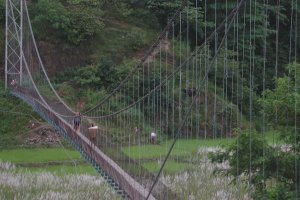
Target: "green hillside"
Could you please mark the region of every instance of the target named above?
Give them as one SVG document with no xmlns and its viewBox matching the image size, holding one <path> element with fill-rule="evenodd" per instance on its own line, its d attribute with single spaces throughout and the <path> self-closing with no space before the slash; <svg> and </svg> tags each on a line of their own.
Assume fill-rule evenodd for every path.
<svg viewBox="0 0 300 200">
<path fill-rule="evenodd" d="M 40 117 L 36 115 L 30 107 L 20 100 L 12 96 L 6 91 L 4 89 L 4 84 L 1 80 L 0 85 L 0 130 L 1 136 L 0 145 L 0 149 L 13 147 L 18 144 L 16 137 L 18 135 L 24 133 L 29 130 L 30 122 L 32 120 L 41 121 Z"/>
</svg>

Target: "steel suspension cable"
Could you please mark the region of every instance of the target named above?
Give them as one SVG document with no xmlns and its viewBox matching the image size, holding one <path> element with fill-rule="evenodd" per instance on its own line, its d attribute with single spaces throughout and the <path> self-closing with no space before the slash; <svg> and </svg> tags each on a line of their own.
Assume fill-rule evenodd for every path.
<svg viewBox="0 0 300 200">
<path fill-rule="evenodd" d="M 172 134 L 173 140 L 175 137 L 175 91 L 174 93 L 175 89 L 175 76 L 173 76 L 172 79 Z M 172 36 L 172 71 L 175 71 L 175 31 L 174 22 L 172 25 L 172 33 L 173 31 Z M 166 82 L 168 80 L 167 76 L 166 78 Z"/>
<path fill-rule="evenodd" d="M 252 60 L 252 38 L 252 1 L 250 1 L 250 7 L 249 5 L 250 13 L 250 20 L 249 24 L 250 30 L 250 36 L 249 43 L 250 41 L 249 50 L 249 55 L 250 53 L 249 60 L 249 93 L 250 97 L 249 100 L 249 115 L 250 121 L 249 138 L 249 173 L 248 188 L 251 189 L 251 185 L 252 181 L 251 182 L 252 176 L 252 170 L 251 172 L 252 166 L 252 125 L 253 127 L 252 122 Z"/>
<path fill-rule="evenodd" d="M 31 21 L 30 19 L 26 1 L 24 1 L 25 12 L 26 12 L 29 28 L 35 50 L 37 54 L 38 59 L 41 66 L 41 68 L 49 85 L 51 89 L 54 93 L 55 95 L 59 100 L 71 113 L 75 114 L 75 113 L 60 97 L 57 93 L 52 84 L 48 76 L 46 71 L 45 70 L 43 63 L 41 59 L 40 54 L 37 47 L 34 35 L 32 30 Z"/>
<path fill-rule="evenodd" d="M 208 117 L 208 76 L 207 77 L 205 80 L 204 86 L 205 96 L 205 103 L 204 107 L 205 111 L 205 134 L 204 138 L 205 142 L 204 147 L 204 154 L 205 164 L 204 168 L 205 178 L 204 176 L 205 182 L 205 199 L 207 200 L 208 195 L 207 192 L 208 188 L 207 187 L 207 149 L 206 145 L 207 141 Z M 208 39 L 207 38 L 207 0 L 205 0 L 204 3 L 204 11 L 205 15 L 204 22 L 204 40 Z M 208 56 L 208 50 L 207 52 L 208 46 L 205 46 L 204 52 L 205 56 L 204 59 L 205 59 L 204 63 L 205 67 L 205 74 L 208 74 L 208 68 L 207 64 Z M 225 30 L 227 27 L 227 22 L 228 24 L 227 17 L 227 12 L 226 15 Z M 226 34 L 225 37 L 227 37 Z M 226 1 L 227 3 L 227 0 Z M 226 30 L 225 31 L 226 33 Z"/>
<path fill-rule="evenodd" d="M 195 49 L 198 45 L 198 0 L 195 0 L 196 12 L 195 17 L 196 15 L 195 23 L 196 29 L 195 34 L 196 32 L 195 37 Z M 198 83 L 198 54 L 196 54 L 195 57 L 195 69 L 196 67 L 195 71 L 196 83 L 195 82 L 196 87 L 195 87 L 197 91 L 198 87 L 197 89 Z M 197 116 L 196 119 L 196 137 L 198 140 L 199 135 L 199 131 L 200 129 L 199 127 L 200 121 Z M 196 103 L 196 109 L 195 107 L 196 113 L 196 117 L 198 114 L 198 103 Z M 200 64 L 201 66 L 201 63 Z"/>
<path fill-rule="evenodd" d="M 218 63 L 218 59 L 217 57 L 215 63 L 214 80 L 214 105 L 213 122 L 213 137 L 216 138 L 217 136 L 217 119 L 216 115 L 217 109 L 217 77 Z M 217 26 L 217 0 L 215 0 L 214 3 L 215 8 L 214 11 L 214 27 L 216 30 Z M 214 51 L 216 54 L 218 41 L 218 36 L 219 35 L 215 34 L 215 40 Z"/>
<path fill-rule="evenodd" d="M 160 95 L 159 93 L 159 103 L 156 105 L 159 105 L 158 109 L 159 113 L 159 121 L 158 126 L 159 124 L 159 129 L 160 143 L 164 142 L 163 141 L 162 124 L 163 124 L 162 115 L 162 86 L 160 87 L 159 91 Z M 160 71 L 159 75 L 160 81 L 159 79 L 160 83 L 160 86 L 162 82 L 162 45 L 160 41 L 160 51 L 159 55 L 160 59 L 159 65 Z M 161 150 L 160 151 L 160 160 L 162 156 L 162 145 L 160 145 Z"/>
<path fill-rule="evenodd" d="M 298 46 L 298 1 L 296 0 L 295 11 L 295 48 L 294 46 L 295 50 L 295 63 L 297 63 L 297 58 L 298 48 L 297 44 Z"/>
<path fill-rule="evenodd" d="M 295 73 L 294 77 L 295 83 L 294 89 L 295 91 L 295 100 L 294 111 L 295 109 L 294 116 L 294 142 L 295 146 L 298 144 L 297 139 L 298 128 L 297 125 L 297 112 L 298 108 L 297 95 L 299 95 L 298 91 L 297 74 L 297 67 L 296 69 L 297 63 L 297 56 L 298 34 L 298 1 L 296 0 L 295 3 L 295 40 L 294 45 L 295 56 L 294 60 L 295 68 Z M 296 198 L 298 198 L 299 189 L 299 185 L 298 180 L 299 182 L 299 174 L 298 167 L 299 169 L 298 158 L 296 152 L 296 147 L 295 150 L 295 178 L 296 182 L 295 186 L 296 190 Z"/>
<path fill-rule="evenodd" d="M 268 0 L 264 0 L 264 13 L 265 17 L 264 24 L 264 37 L 263 56 L 263 89 L 262 93 L 263 97 L 263 101 L 265 101 L 266 82 L 266 66 L 267 58 L 266 60 L 267 50 L 267 36 L 268 18 L 268 9 L 267 4 L 268 6 Z M 264 140 L 263 147 L 263 156 L 265 159 L 266 154 L 265 149 L 266 144 L 265 143 L 265 135 L 266 129 L 265 124 L 266 118 L 265 107 L 263 107 L 263 121 L 262 119 L 263 127 L 262 129 L 263 133 L 263 142 Z M 263 181 L 264 185 L 266 184 L 265 179 L 265 160 L 263 160 Z M 263 196 L 265 199 L 265 190 L 263 190 Z"/>
<path fill-rule="evenodd" d="M 239 102 L 240 104 L 239 97 L 239 93 L 240 89 L 239 84 L 240 73 L 239 52 L 239 13 L 237 14 L 236 23 L 236 39 L 237 37 L 236 46 L 236 59 L 237 63 L 236 76 L 236 87 L 237 92 L 236 97 L 236 108 L 237 106 L 236 115 L 236 126 L 238 129 L 241 125 L 242 121 L 242 119 L 239 120 Z M 240 194 L 239 173 L 239 138 L 237 135 L 237 146 L 236 150 L 237 154 L 236 170 L 237 182 L 237 199 L 239 199 L 241 198 Z M 238 4 L 238 0 L 236 2 L 237 6 Z M 241 90 L 243 90 L 243 87 L 241 87 Z"/>
<path fill-rule="evenodd" d="M 245 42 L 246 24 L 246 16 L 247 6 L 247 2 L 245 2 L 243 16 L 243 21 L 242 46 L 242 57 L 241 72 L 241 95 L 240 102 L 241 100 L 240 110 L 240 114 L 241 124 L 242 122 L 243 117 L 243 113 L 244 89 L 244 72 L 245 54 Z M 240 171 L 239 166 L 240 168 L 239 161 L 239 150 L 238 152 L 240 142 L 239 139 L 239 135 L 237 138 L 237 175 L 241 174 L 240 173 Z M 240 199 L 240 184 L 238 184 L 238 199 Z M 239 177 L 239 175 L 237 179 L 238 182 L 241 181 Z M 238 3 L 238 0 L 237 1 Z M 238 64 L 239 66 L 239 63 Z"/>
<path fill-rule="evenodd" d="M 294 8 L 294 0 L 292 0 L 291 5 L 291 9 L 290 24 L 290 33 L 289 38 L 290 36 L 289 40 L 290 38 L 289 43 L 289 64 L 291 64 L 292 58 L 291 59 L 292 54 L 291 56 L 292 52 L 292 44 L 293 28 L 293 24 Z M 289 70 L 289 78 L 290 76 L 290 68 Z"/>
<path fill-rule="evenodd" d="M 224 59 L 225 59 L 224 63 L 225 71 L 225 130 L 226 138 L 227 140 L 229 136 L 230 137 L 229 133 L 228 114 L 227 110 L 229 102 L 228 99 L 228 80 L 229 76 L 228 59 L 228 36 L 226 36 L 225 41 L 225 48 L 224 46 L 225 54 Z M 226 16 L 228 15 L 228 0 L 225 0 L 225 4 Z M 225 32 L 228 27 L 228 21 L 226 21 L 225 28 Z"/>
<path fill-rule="evenodd" d="M 168 159 L 174 147 L 174 146 L 180 135 L 181 130 L 183 127 L 185 123 L 186 119 L 188 115 L 186 115 L 184 119 L 180 124 L 176 136 L 175 134 L 175 138 L 165 158 L 161 168 L 160 169 L 150 189 L 146 199 L 147 200 L 150 196 L 157 182 Z M 245 0 L 241 0 L 239 4 L 235 10 L 233 20 L 232 18 L 230 22 L 228 28 L 225 33 L 225 34 L 220 43 L 217 53 L 212 59 L 208 67 L 207 73 L 204 76 L 204 77 L 200 83 L 202 84 L 199 86 L 203 86 L 203 84 L 206 80 L 211 68 L 212 67 L 217 56 L 223 44 L 224 44 L 225 38 L 228 34 L 233 21 L 243 4 L 244 4 Z M 189 110 L 188 108 L 189 113 L 192 109 L 196 99 L 196 97 L 195 97 L 190 105 Z"/>
<path fill-rule="evenodd" d="M 168 100 L 165 100 L 165 108 L 166 112 L 165 117 L 164 131 L 165 135 L 165 145 L 166 145 L 165 149 L 165 153 L 167 153 L 167 144 L 168 136 L 167 138 L 169 131 L 169 104 Z M 168 63 L 169 56 L 168 55 L 168 44 L 169 40 L 167 36 L 166 38 L 165 51 L 165 73 L 166 71 L 165 77 L 165 81 L 167 81 L 166 78 L 167 80 Z M 166 97 L 168 97 L 170 96 L 169 91 L 169 85 L 166 85 L 165 90 Z"/>
<path fill-rule="evenodd" d="M 276 53 L 275 70 L 275 79 L 277 83 L 278 77 L 278 71 L 279 53 L 279 24 L 280 6 L 280 0 L 277 0 L 276 18 Z M 276 177 L 278 181 L 279 173 L 279 155 L 280 149 L 278 145 L 278 139 L 276 136 L 276 146 L 277 150 L 276 167 Z M 276 103 L 275 110 L 275 123 L 277 127 L 278 121 L 278 108 Z M 275 131 L 273 131 L 273 140 L 275 140 Z M 275 99 L 277 102 L 278 98 L 277 94 L 276 93 Z M 278 200 L 278 194 L 277 196 L 277 200 Z M 275 147 L 275 144 L 274 145 Z"/>
<path fill-rule="evenodd" d="M 233 125 L 234 121 L 233 114 L 233 109 L 234 95 L 234 91 L 235 87 L 234 86 L 234 80 L 235 76 L 237 77 L 236 71 L 233 69 L 231 69 L 231 90 L 230 111 L 230 123 L 229 127 L 230 137 L 231 138 L 233 134 Z M 236 26 L 237 17 L 236 20 L 234 24 L 234 34 L 232 50 L 233 52 L 237 52 L 237 49 L 235 43 L 237 43 L 238 42 L 236 28 L 237 30 L 237 24 Z M 238 93 L 238 89 L 236 92 L 236 97 Z M 236 61 L 237 63 L 237 58 Z M 238 15 L 237 16 L 238 18 Z"/>
</svg>

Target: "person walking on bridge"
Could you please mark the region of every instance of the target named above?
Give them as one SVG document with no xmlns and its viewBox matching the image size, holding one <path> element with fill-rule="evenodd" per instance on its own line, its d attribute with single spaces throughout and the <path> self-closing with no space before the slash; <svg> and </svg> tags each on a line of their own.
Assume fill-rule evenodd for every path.
<svg viewBox="0 0 300 200">
<path fill-rule="evenodd" d="M 94 125 L 93 123 L 89 129 L 88 127 L 89 138 L 91 143 L 91 147 L 95 146 L 97 139 L 96 137 L 98 136 L 96 135 L 98 130 L 98 126 L 94 126 Z"/>
<path fill-rule="evenodd" d="M 16 80 L 14 78 L 11 82 L 11 87 L 12 85 L 13 89 L 17 89 L 18 84 Z"/>
<path fill-rule="evenodd" d="M 78 132 L 76 131 L 80 130 L 81 118 L 81 114 L 78 112 L 77 111 L 73 121 L 75 131 Z"/>
</svg>

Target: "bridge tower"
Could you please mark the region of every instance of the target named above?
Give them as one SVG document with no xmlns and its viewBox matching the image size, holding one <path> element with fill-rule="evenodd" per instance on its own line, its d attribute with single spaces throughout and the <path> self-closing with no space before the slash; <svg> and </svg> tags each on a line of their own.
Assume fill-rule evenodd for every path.
<svg viewBox="0 0 300 200">
<path fill-rule="evenodd" d="M 6 0 L 6 17 L 5 40 L 5 88 L 7 88 L 12 80 L 17 80 L 18 84 L 22 84 L 23 66 L 23 50 L 22 52 L 23 46 L 23 10 L 24 0 Z"/>
</svg>

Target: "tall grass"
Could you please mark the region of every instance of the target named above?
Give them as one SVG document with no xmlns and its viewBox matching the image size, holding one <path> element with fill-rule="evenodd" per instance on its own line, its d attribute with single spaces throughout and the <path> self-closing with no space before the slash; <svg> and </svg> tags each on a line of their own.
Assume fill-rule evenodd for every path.
<svg viewBox="0 0 300 200">
<path fill-rule="evenodd" d="M 52 173 L 37 173 L 25 172 L 16 171 L 14 166 L 8 163 L 0 163 L 0 199 L 32 200 L 38 199 L 49 200 L 68 200 L 97 199 L 105 199 L 116 200 L 121 198 L 108 186 L 104 180 L 99 177 L 82 174 L 80 175 L 76 175 L 58 176 Z"/>
<path fill-rule="evenodd" d="M 207 159 L 208 158 L 204 158 L 195 165 L 189 169 L 181 172 L 177 174 L 170 174 L 162 176 L 162 182 L 166 184 L 172 191 L 177 193 L 181 197 L 178 199 L 201 200 L 207 199 L 214 200 L 246 200 L 250 199 L 247 193 L 246 185 L 244 183 L 232 184 L 232 177 L 215 174 L 214 171 L 215 165 L 211 164 Z"/>
</svg>

